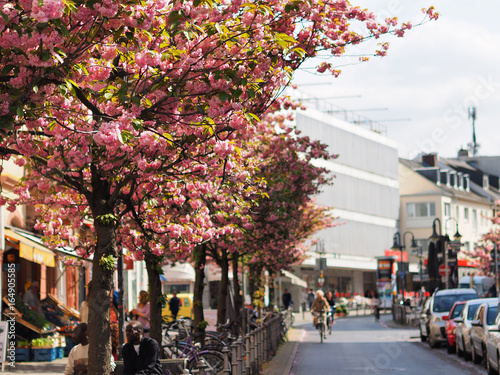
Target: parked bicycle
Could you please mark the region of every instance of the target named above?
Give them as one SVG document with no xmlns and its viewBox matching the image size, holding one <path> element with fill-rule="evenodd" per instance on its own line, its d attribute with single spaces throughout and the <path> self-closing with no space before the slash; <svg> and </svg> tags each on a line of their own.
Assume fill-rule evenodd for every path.
<svg viewBox="0 0 500 375">
<path fill-rule="evenodd" d="M 203 346 L 195 342 L 195 336 L 189 330 L 184 320 L 180 319 L 175 322 L 171 322 L 163 325 L 162 349 L 168 358 L 187 358 L 188 362 L 187 367 L 190 371 L 198 369 L 202 358 L 206 362 L 205 374 L 214 375 L 222 374 L 224 370 L 224 356 L 220 351 L 212 349 L 215 346 Z M 218 342 L 218 345 L 224 346 L 223 342 Z"/>
</svg>

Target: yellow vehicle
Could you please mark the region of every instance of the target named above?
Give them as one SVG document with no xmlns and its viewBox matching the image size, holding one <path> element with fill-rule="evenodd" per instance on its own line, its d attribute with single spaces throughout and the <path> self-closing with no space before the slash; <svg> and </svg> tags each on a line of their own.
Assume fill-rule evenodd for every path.
<svg viewBox="0 0 500 375">
<path fill-rule="evenodd" d="M 180 306 L 179 311 L 176 318 L 193 319 L 193 302 L 192 295 L 187 293 L 178 293 L 177 296 L 180 300 Z M 162 310 L 162 316 L 164 321 L 168 322 L 172 320 L 172 315 L 169 306 L 168 302 L 173 295 L 168 293 L 167 298 L 167 302 Z"/>
</svg>

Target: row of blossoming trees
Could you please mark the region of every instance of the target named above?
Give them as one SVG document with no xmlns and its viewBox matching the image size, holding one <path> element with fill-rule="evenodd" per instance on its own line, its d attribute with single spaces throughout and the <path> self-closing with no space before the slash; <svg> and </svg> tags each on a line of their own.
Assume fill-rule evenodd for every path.
<svg viewBox="0 0 500 375">
<path fill-rule="evenodd" d="M 397 28 L 396 18 L 377 23 L 373 13 L 351 6 L 348 1 L 286 0 L 250 1 L 206 0 L 20 0 L 16 1 L 0 0 L 0 110 L 1 150 L 4 158 L 15 157 L 28 173 L 16 190 L 19 199 L 1 201 L 12 209 L 21 204 L 36 204 L 41 218 L 36 228 L 44 231 L 48 245 L 77 247 L 80 255 L 93 254 L 93 274 L 89 291 L 90 317 L 93 323 L 89 328 L 89 374 L 110 374 L 109 307 L 115 261 L 123 245 L 135 259 L 145 259 L 148 270 L 153 310 L 152 332 L 159 331 L 159 265 L 165 261 L 192 261 L 200 274 L 208 256 L 224 268 L 243 259 L 256 271 L 265 267 L 272 273 L 297 261 L 304 255 L 299 243 L 316 230 L 332 224 L 329 215 L 310 200 L 329 179 L 322 168 L 313 167 L 312 160 L 331 158 L 322 144 L 294 135 L 280 111 L 291 104 L 278 96 L 304 61 L 322 53 L 335 57 L 343 54 L 347 45 L 389 33 L 403 34 L 410 24 Z M 93 222 L 91 236 L 77 234 L 84 221 Z M 366 35 L 353 32 L 351 24 L 365 24 Z M 318 69 L 338 74 L 333 64 L 323 63 Z M 430 19 L 438 18 L 432 9 L 424 11 Z M 373 54 L 385 55 L 387 44 Z M 203 321 L 202 311 L 197 310 L 196 322 Z"/>
</svg>

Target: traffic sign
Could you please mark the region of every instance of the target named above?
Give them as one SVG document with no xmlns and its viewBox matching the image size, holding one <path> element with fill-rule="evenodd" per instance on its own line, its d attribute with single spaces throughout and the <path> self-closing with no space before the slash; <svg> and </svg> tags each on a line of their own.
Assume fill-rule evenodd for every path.
<svg viewBox="0 0 500 375">
<path fill-rule="evenodd" d="M 448 276 L 450 273 L 450 267 L 447 265 L 443 264 L 439 266 L 439 274 L 444 277 Z"/>
</svg>

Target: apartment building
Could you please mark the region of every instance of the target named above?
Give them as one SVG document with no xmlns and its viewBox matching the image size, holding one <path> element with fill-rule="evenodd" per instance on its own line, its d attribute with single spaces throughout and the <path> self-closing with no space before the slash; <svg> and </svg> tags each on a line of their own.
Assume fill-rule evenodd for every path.
<svg viewBox="0 0 500 375">
<path fill-rule="evenodd" d="M 400 177 L 401 210 L 400 217 L 400 232 L 402 236 L 402 245 L 409 250 L 411 238 L 415 239 L 418 245 L 418 251 L 408 252 L 408 257 L 410 265 L 409 270 L 413 274 L 413 278 L 406 281 L 410 290 L 412 280 L 420 281 L 420 276 L 428 281 L 428 271 L 426 267 L 428 258 L 429 240 L 433 232 L 433 225 L 439 235 L 448 235 L 451 240 L 458 231 L 461 236 L 462 250 L 470 250 L 475 247 L 482 234 L 488 232 L 491 227 L 491 222 L 487 219 L 493 215 L 494 201 L 500 197 L 498 190 L 498 177 L 486 174 L 462 160 L 438 157 L 438 154 L 422 154 L 414 160 L 400 159 L 399 171 Z M 456 278 L 460 278 L 465 275 L 475 271 L 472 265 L 461 252 L 458 256 L 458 260 L 455 265 L 452 261 L 451 266 L 456 268 Z M 419 255 L 425 259 L 421 265 Z M 439 264 L 443 264 L 444 260 L 439 258 Z"/>
</svg>

